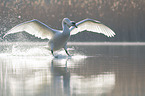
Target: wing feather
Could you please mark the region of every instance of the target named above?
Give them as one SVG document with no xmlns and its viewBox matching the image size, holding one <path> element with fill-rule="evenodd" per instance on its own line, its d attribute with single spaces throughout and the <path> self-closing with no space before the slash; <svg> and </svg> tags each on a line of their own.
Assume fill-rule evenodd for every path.
<svg viewBox="0 0 145 96">
<path fill-rule="evenodd" d="M 74 26 L 70 27 L 71 35 L 74 35 L 80 32 L 82 32 L 86 30 L 87 31 L 98 33 L 104 34 L 105 35 L 109 37 L 114 37 L 115 33 L 116 32 L 113 32 L 110 28 L 98 21 L 91 19 L 85 19 L 81 21 L 77 23 L 76 22 L 76 26 L 79 28 L 75 28 Z"/>
<path fill-rule="evenodd" d="M 22 23 L 18 25 L 17 25 L 8 31 L 3 37 L 8 36 L 6 35 L 20 32 L 24 32 L 24 31 L 39 38 L 44 39 L 51 39 L 55 33 L 55 31 L 54 30 L 43 23 L 35 19 L 33 20 Z"/>
</svg>

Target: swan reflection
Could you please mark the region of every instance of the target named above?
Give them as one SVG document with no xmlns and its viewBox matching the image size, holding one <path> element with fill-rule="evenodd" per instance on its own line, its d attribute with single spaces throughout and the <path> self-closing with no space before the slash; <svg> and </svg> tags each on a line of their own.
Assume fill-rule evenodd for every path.
<svg viewBox="0 0 145 96">
<path fill-rule="evenodd" d="M 12 96 L 21 96 L 21 94 L 23 94 L 27 96 L 45 95 L 58 96 L 70 96 L 76 94 L 91 94 L 96 96 L 96 94 L 101 94 L 111 92 L 115 85 L 115 76 L 114 72 L 108 72 L 96 73 L 88 75 L 87 77 L 83 75 L 79 75 L 76 71 L 77 70 L 86 70 L 81 68 L 86 65 L 84 65 L 84 63 L 87 58 L 83 58 L 79 59 L 78 60 L 78 56 L 76 60 L 75 57 L 69 58 L 59 58 L 61 59 L 51 58 L 49 60 L 48 56 L 42 56 L 30 57 L 32 56 L 26 57 L 21 56 L 23 57 L 11 56 L 13 57 L 0 58 L 1 63 L 1 76 L 0 83 L 1 81 L 1 86 L 0 88 L 3 96 L 11 95 Z"/>
</svg>

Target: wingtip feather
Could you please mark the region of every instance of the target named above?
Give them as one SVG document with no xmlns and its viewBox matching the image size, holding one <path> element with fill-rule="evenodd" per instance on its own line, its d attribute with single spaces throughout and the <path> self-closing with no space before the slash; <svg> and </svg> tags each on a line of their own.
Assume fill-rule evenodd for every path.
<svg viewBox="0 0 145 96">
<path fill-rule="evenodd" d="M 4 38 L 9 34 L 7 33 L 2 37 Z"/>
<path fill-rule="evenodd" d="M 5 34 L 3 37 L 3 40 L 6 36 Z"/>
</svg>

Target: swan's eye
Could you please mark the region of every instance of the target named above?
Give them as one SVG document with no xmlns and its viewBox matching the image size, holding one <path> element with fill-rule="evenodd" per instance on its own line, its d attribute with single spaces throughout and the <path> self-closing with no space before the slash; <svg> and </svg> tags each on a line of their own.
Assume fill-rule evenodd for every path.
<svg viewBox="0 0 145 96">
<path fill-rule="evenodd" d="M 73 22 L 71 23 L 74 25 L 77 23 Z"/>
</svg>

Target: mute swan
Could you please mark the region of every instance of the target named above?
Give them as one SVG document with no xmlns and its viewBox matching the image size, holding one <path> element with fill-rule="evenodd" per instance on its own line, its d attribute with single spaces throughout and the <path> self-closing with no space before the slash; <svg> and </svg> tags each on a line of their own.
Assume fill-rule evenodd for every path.
<svg viewBox="0 0 145 96">
<path fill-rule="evenodd" d="M 79 32 L 84 32 L 82 31 L 86 30 L 90 32 L 100 33 L 106 35 L 108 37 L 114 37 L 115 34 L 111 29 L 100 22 L 92 19 L 85 19 L 77 23 L 73 22 L 75 21 L 71 21 L 67 18 L 64 18 L 62 21 L 62 26 L 63 30 L 62 31 L 50 28 L 50 27 L 43 23 L 35 19 L 30 21 L 25 22 L 17 25 L 8 31 L 3 37 L 3 38 L 9 34 L 11 34 L 21 32 L 26 32 L 39 38 L 44 39 L 49 39 L 48 44 L 52 54 L 54 57 L 53 51 L 60 50 L 58 49 L 64 48 L 65 51 L 68 56 L 70 56 L 70 55 L 67 50 L 67 42 L 70 37 L 70 35 L 74 35 L 78 33 Z"/>
</svg>

